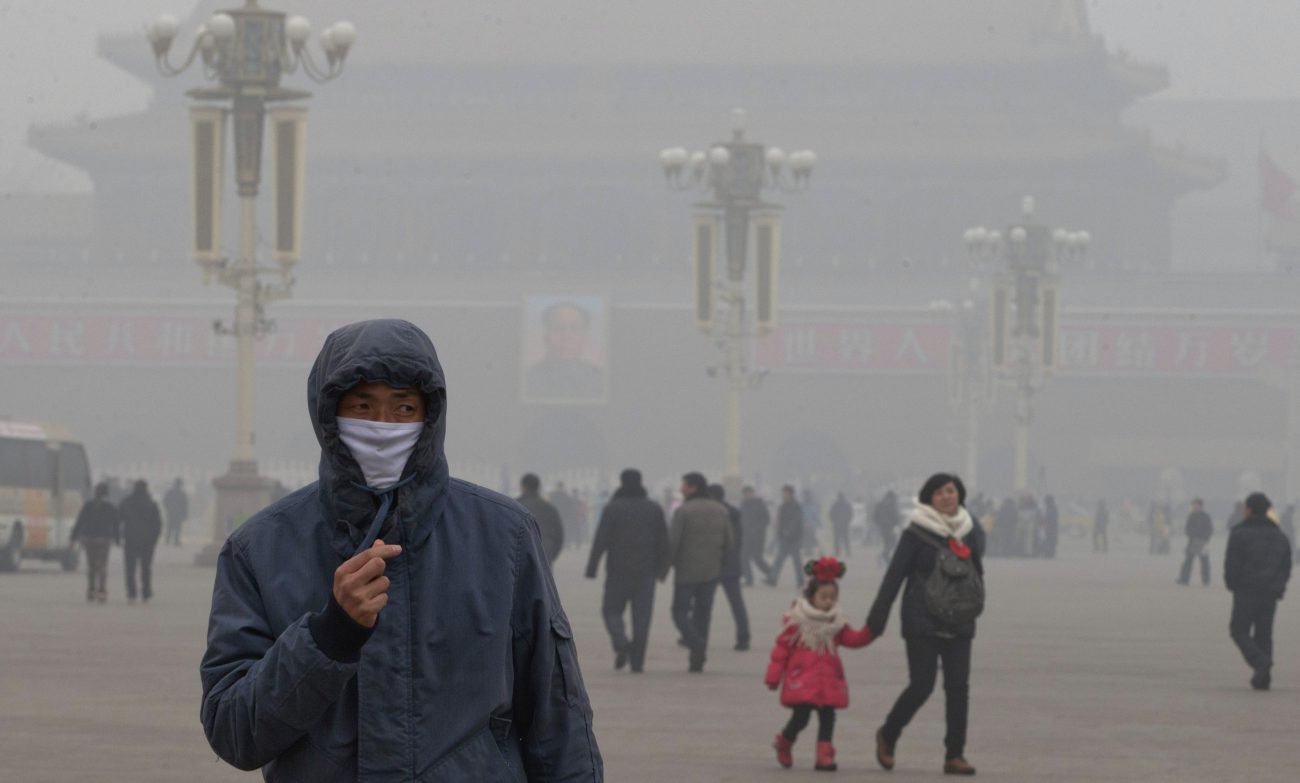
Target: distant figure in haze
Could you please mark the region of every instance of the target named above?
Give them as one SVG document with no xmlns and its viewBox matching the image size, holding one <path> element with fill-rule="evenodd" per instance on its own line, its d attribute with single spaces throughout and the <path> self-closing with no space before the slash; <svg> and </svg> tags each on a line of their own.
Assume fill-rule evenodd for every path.
<svg viewBox="0 0 1300 783">
<path fill-rule="evenodd" d="M 172 486 L 165 494 L 163 500 L 163 505 L 166 516 L 166 532 L 165 543 L 178 547 L 181 546 L 181 533 L 183 525 L 188 516 L 189 505 L 187 496 L 183 488 L 183 482 L 181 478 L 176 478 Z"/>
<path fill-rule="evenodd" d="M 805 488 L 802 493 L 801 500 L 803 519 L 803 548 L 806 554 L 811 555 L 816 554 L 820 547 L 819 534 L 821 524 L 820 505 L 810 489 Z"/>
<path fill-rule="evenodd" d="M 890 488 L 875 505 L 872 512 L 872 523 L 880 533 L 882 541 L 880 559 L 882 564 L 887 564 L 892 554 L 896 540 L 896 534 L 900 519 L 897 496 L 894 491 Z"/>
<path fill-rule="evenodd" d="M 1170 514 L 1169 503 L 1164 503 L 1152 501 L 1147 513 L 1147 530 L 1151 538 L 1151 544 L 1148 545 L 1147 554 L 1169 554 L 1170 520 Z"/>
<path fill-rule="evenodd" d="M 1055 558 L 1059 540 L 1060 517 L 1058 508 L 1053 496 L 1049 495 L 1045 498 L 1045 506 L 1042 518 L 1043 540 L 1043 548 L 1042 555 L 1047 558 Z"/>
<path fill-rule="evenodd" d="M 158 506 L 149 493 L 147 482 L 138 479 L 134 485 L 132 493 L 125 498 L 119 506 L 119 511 L 122 521 L 122 530 L 125 570 L 125 578 L 128 602 L 134 603 L 137 597 L 136 574 L 138 567 L 141 583 L 140 597 L 147 603 L 153 595 L 152 582 L 152 560 L 162 529 L 162 521 Z"/>
<path fill-rule="evenodd" d="M 559 512 L 554 505 L 540 496 L 541 482 L 537 475 L 528 472 L 520 480 L 520 495 L 516 500 L 529 511 L 538 524 L 541 535 L 544 553 L 549 564 L 553 564 L 563 548 L 565 537 L 564 526 Z"/>
<path fill-rule="evenodd" d="M 731 526 L 733 544 L 724 555 L 719 582 L 727 599 L 734 621 L 736 637 L 735 651 L 747 651 L 750 647 L 750 632 L 748 616 L 741 589 L 741 554 L 744 544 L 743 524 L 740 510 L 726 502 L 723 484 L 709 484 L 709 497 L 724 506 L 727 510 Z"/>
<path fill-rule="evenodd" d="M 852 507 L 843 492 L 839 492 L 829 511 L 829 517 L 832 525 L 833 543 L 833 554 L 839 558 L 843 548 L 844 557 L 851 557 L 850 528 L 853 514 Z"/>
<path fill-rule="evenodd" d="M 577 499 L 570 492 L 566 490 L 564 482 L 557 482 L 554 489 L 549 496 L 548 500 L 558 513 L 562 522 L 564 533 L 564 541 L 573 546 L 579 546 L 577 531 L 578 519 L 580 512 Z"/>
<path fill-rule="evenodd" d="M 1290 545 L 1282 531 L 1267 517 L 1272 504 L 1265 494 L 1256 492 L 1244 501 L 1248 516 L 1230 532 L 1225 557 L 1223 576 L 1225 586 L 1234 594 L 1229 633 L 1253 672 L 1251 686 L 1257 690 L 1268 690 L 1271 684 L 1271 670 L 1274 662 L 1272 629 L 1278 601 L 1283 598 L 1291 570 L 1292 558 Z"/>
<path fill-rule="evenodd" d="M 766 545 L 766 534 L 771 518 L 766 502 L 757 496 L 754 487 L 747 485 L 742 489 L 742 502 L 740 508 L 743 530 L 742 553 L 742 578 L 745 585 L 754 584 L 753 567 L 757 567 L 764 579 L 770 577 L 770 566 L 765 561 L 763 555 Z"/>
<path fill-rule="evenodd" d="M 1108 530 L 1110 515 L 1105 500 L 1101 499 L 1098 503 L 1094 518 L 1093 539 L 1093 553 L 1099 552 L 1104 553 L 1108 552 Z"/>
<path fill-rule="evenodd" d="M 674 572 L 673 621 L 690 651 L 689 672 L 702 672 L 706 656 L 713 601 L 718 584 L 724 557 L 734 545 L 730 520 L 726 507 L 708 497 L 708 481 L 698 471 L 683 475 L 681 490 L 684 500 L 674 513 L 670 527 L 669 542 Z"/>
<path fill-rule="evenodd" d="M 945 774 L 974 775 L 976 770 L 964 758 L 967 729 L 972 644 L 976 629 L 976 621 L 950 622 L 932 612 L 927 597 L 927 579 L 938 566 L 942 552 L 962 561 L 983 577 L 984 530 L 964 508 L 966 489 L 958 476 L 940 473 L 929 477 L 918 494 L 918 499 L 884 577 L 866 621 L 872 640 L 882 636 L 897 594 L 903 589 L 900 617 L 908 664 L 909 684 L 899 696 L 876 735 L 877 761 L 886 770 L 894 768 L 895 748 L 901 733 L 932 693 L 938 671 L 942 662 L 946 707 Z"/>
<path fill-rule="evenodd" d="M 1213 530 L 1212 518 L 1204 511 L 1202 499 L 1193 499 L 1192 507 L 1185 524 L 1185 533 L 1188 540 L 1185 557 L 1177 582 L 1182 585 L 1188 585 L 1189 583 L 1194 560 L 1199 559 L 1202 585 L 1210 585 L 1210 561 L 1207 549 Z"/>
<path fill-rule="evenodd" d="M 1226 523 L 1226 527 L 1230 530 L 1240 524 L 1246 517 L 1248 513 L 1244 502 L 1239 501 L 1235 503 L 1234 508 Z"/>
<path fill-rule="evenodd" d="M 108 501 L 110 489 L 106 481 L 95 485 L 93 499 L 85 503 L 79 513 L 70 537 L 72 544 L 80 543 L 86 552 L 87 564 L 87 587 L 86 600 L 106 603 L 106 588 L 107 563 L 110 547 L 116 543 L 120 543 L 120 516 L 117 508 Z"/>
<path fill-rule="evenodd" d="M 542 314 L 543 340 L 543 357 L 526 369 L 525 376 L 525 393 L 528 398 L 543 400 L 597 401 L 605 396 L 605 369 L 587 359 L 590 336 L 591 316 L 585 308 L 570 302 L 559 302 L 548 307 Z"/>
<path fill-rule="evenodd" d="M 606 575 L 601 612 L 615 655 L 615 669 L 621 669 L 629 663 L 633 673 L 643 672 L 649 631 L 652 619 L 656 578 L 664 578 L 671 564 L 667 527 L 664 513 L 657 503 L 649 499 L 639 471 L 627 468 L 620 474 L 620 487 L 604 507 L 598 524 L 586 570 L 586 578 L 595 579 L 601 558 L 606 557 Z M 632 632 L 630 641 L 626 633 L 623 616 L 630 603 Z"/>
<path fill-rule="evenodd" d="M 795 579 L 795 586 L 800 587 L 804 581 L 801 566 L 800 549 L 802 545 L 804 521 L 802 508 L 795 498 L 795 490 L 791 485 L 785 485 L 782 489 L 782 504 L 778 507 L 776 537 L 777 552 L 765 583 L 773 587 L 778 583 L 780 571 L 786 559 L 790 559 Z"/>
</svg>

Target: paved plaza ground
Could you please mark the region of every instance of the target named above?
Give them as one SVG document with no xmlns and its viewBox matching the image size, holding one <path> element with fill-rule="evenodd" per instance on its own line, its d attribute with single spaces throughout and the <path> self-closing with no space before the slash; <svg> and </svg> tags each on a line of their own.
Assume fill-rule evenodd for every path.
<svg viewBox="0 0 1300 783">
<path fill-rule="evenodd" d="M 1277 620 L 1274 689 L 1264 694 L 1249 690 L 1248 671 L 1226 634 L 1230 597 L 1218 582 L 1222 535 L 1215 550 L 1215 583 L 1210 589 L 1174 585 L 1180 556 L 1148 557 L 1143 539 L 1121 539 L 1107 556 L 1094 556 L 1083 541 L 1065 540 L 1058 561 L 993 560 L 988 563 L 990 602 L 974 647 L 969 757 L 982 778 L 1019 783 L 1051 781 L 1229 782 L 1283 783 L 1300 779 L 1300 589 L 1281 604 Z M 83 603 L 84 577 L 28 561 L 18 574 L 0 574 L 0 781 L 229 781 L 258 779 L 222 764 L 208 748 L 198 720 L 198 662 L 202 652 L 213 571 L 191 565 L 194 549 L 160 548 L 155 579 L 158 595 L 149 606 L 127 605 L 121 583 L 120 550 L 112 555 L 110 601 L 105 607 Z M 600 584 L 581 578 L 587 552 L 569 548 L 556 563 L 556 578 L 577 637 L 608 780 L 618 783 L 648 781 L 938 780 L 942 758 L 942 693 L 938 690 L 899 743 L 897 769 L 890 774 L 875 766 L 871 736 L 905 681 L 905 662 L 895 614 L 885 638 L 860 651 L 844 651 L 852 704 L 839 715 L 836 733 L 840 769 L 835 778 L 812 771 L 813 728 L 798 740 L 794 770 L 777 768 L 769 743 L 788 715 L 760 682 L 781 613 L 792 597 L 788 571 L 780 588 L 760 586 L 745 591 L 756 637 L 751 652 L 734 652 L 733 624 L 721 594 L 716 607 L 709 661 L 704 674 L 690 675 L 669 618 L 670 587 L 659 589 L 646 674 L 617 673 L 599 616 Z M 868 553 L 851 558 L 841 601 L 856 623 L 865 615 L 883 570 Z"/>
</svg>

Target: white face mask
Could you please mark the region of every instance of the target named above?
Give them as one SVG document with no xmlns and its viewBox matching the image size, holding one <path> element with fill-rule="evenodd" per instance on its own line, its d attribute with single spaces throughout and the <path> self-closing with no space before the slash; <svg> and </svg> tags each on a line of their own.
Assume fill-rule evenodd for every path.
<svg viewBox="0 0 1300 783">
<path fill-rule="evenodd" d="M 398 482 L 424 426 L 424 422 L 392 423 L 339 417 L 337 421 L 340 437 L 360 466 L 368 486 L 374 489 L 384 489 Z"/>
</svg>

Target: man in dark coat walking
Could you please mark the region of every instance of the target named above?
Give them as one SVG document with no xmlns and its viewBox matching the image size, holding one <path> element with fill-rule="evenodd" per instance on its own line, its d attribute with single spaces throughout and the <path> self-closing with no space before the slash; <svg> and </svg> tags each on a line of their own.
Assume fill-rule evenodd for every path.
<svg viewBox="0 0 1300 783">
<path fill-rule="evenodd" d="M 147 482 L 140 480 L 135 482 L 133 490 L 120 504 L 119 511 L 121 518 L 125 568 L 125 577 L 128 601 L 133 603 L 137 598 L 136 577 L 137 566 L 140 574 L 141 586 L 140 598 L 147 603 L 153 595 L 152 582 L 152 562 L 156 546 L 162 530 L 162 521 L 158 506 L 149 494 Z"/>
<path fill-rule="evenodd" d="M 1291 571 L 1291 554 L 1289 542 L 1275 523 L 1267 515 L 1272 503 L 1263 493 L 1253 493 L 1246 500 L 1245 505 L 1248 516 L 1230 532 L 1226 551 L 1223 575 L 1225 586 L 1234 594 L 1230 627 L 1231 636 L 1254 673 L 1250 682 L 1255 690 L 1268 690 L 1271 684 L 1271 671 L 1274 660 L 1272 630 L 1278 601 L 1282 599 Z"/>
<path fill-rule="evenodd" d="M 785 485 L 782 490 L 783 499 L 778 511 L 778 518 L 776 535 L 778 551 L 771 568 L 766 583 L 771 586 L 775 586 L 779 579 L 779 573 L 786 559 L 790 558 L 793 569 L 796 588 L 803 584 L 801 549 L 804 533 L 804 523 L 802 506 L 795 498 L 795 492 L 793 486 Z"/>
<path fill-rule="evenodd" d="M 606 574 L 601 612 L 615 655 L 615 668 L 620 669 L 629 664 L 633 673 L 643 672 L 649 630 L 652 618 L 656 578 L 664 578 L 670 566 L 667 527 L 664 514 L 659 504 L 649 499 L 639 470 L 627 469 L 620 474 L 620 486 L 601 513 L 586 570 L 587 579 L 595 579 L 602 556 L 606 558 L 605 570 Z M 629 641 L 624 624 L 624 614 L 630 603 L 632 634 Z"/>
<path fill-rule="evenodd" d="M 1213 530 L 1212 518 L 1203 510 L 1203 502 L 1199 498 L 1192 501 L 1192 509 L 1185 523 L 1185 534 L 1188 540 L 1184 561 L 1177 582 L 1182 585 L 1188 585 L 1189 583 L 1194 560 L 1199 559 L 1202 585 L 1210 585 L 1210 561 L 1207 549 Z"/>
<path fill-rule="evenodd" d="M 750 634 L 749 621 L 740 584 L 741 572 L 741 551 L 744 545 L 744 536 L 740 510 L 726 502 L 724 485 L 719 484 L 709 484 L 709 496 L 727 509 L 731 525 L 734 542 L 724 556 L 720 576 L 720 585 L 728 601 L 734 621 L 736 636 L 735 651 L 747 651 L 750 646 Z"/>
<path fill-rule="evenodd" d="M 740 507 L 743 535 L 741 556 L 742 578 L 744 585 L 753 585 L 753 567 L 756 566 L 765 579 L 770 575 L 770 568 L 763 555 L 766 545 L 766 532 L 771 520 L 770 513 L 765 502 L 757 496 L 753 486 L 746 485 L 742 490 L 742 502 Z"/>
<path fill-rule="evenodd" d="M 70 537 L 73 543 L 80 543 L 86 551 L 88 580 L 86 600 L 106 603 L 106 584 L 107 562 L 110 549 L 114 543 L 120 543 L 120 516 L 116 507 L 108 500 L 110 489 L 107 483 L 101 482 L 95 486 L 93 499 L 85 503 L 79 513 Z"/>
<path fill-rule="evenodd" d="M 563 521 L 557 508 L 541 496 L 541 481 L 537 475 L 528 472 L 520 480 L 521 495 L 516 500 L 528 510 L 538 524 L 541 535 L 543 547 L 548 563 L 553 564 L 563 547 L 565 537 Z"/>
<path fill-rule="evenodd" d="M 853 514 L 851 506 L 843 492 L 839 492 L 829 511 L 833 534 L 833 551 L 835 556 L 839 557 L 843 547 L 844 557 L 851 557 L 850 528 Z"/>
</svg>

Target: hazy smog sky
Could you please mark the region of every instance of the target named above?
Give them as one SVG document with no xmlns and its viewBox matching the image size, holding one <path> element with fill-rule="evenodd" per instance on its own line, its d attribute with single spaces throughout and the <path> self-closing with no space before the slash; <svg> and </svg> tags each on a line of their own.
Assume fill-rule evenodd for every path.
<svg viewBox="0 0 1300 783">
<path fill-rule="evenodd" d="M 141 51 L 145 49 L 144 24 L 162 12 L 184 19 L 196 4 L 194 0 L 0 0 L 0 26 L 4 31 L 4 44 L 0 49 L 0 92 L 6 108 L 0 119 L 0 192 L 87 191 L 91 185 L 84 175 L 60 163 L 47 160 L 26 148 L 24 140 L 29 124 L 66 122 L 80 116 L 99 117 L 139 110 L 149 98 L 149 88 L 95 56 L 95 38 L 100 33 L 139 30 Z M 1111 50 L 1122 49 L 1139 59 L 1168 66 L 1172 85 L 1156 99 L 1197 98 L 1300 98 L 1300 84 L 1293 75 L 1300 71 L 1300 49 L 1295 46 L 1294 31 L 1300 28 L 1300 5 L 1291 0 L 1254 0 L 1232 4 L 1219 0 L 1090 0 L 1087 5 L 1092 29 L 1103 36 Z M 359 30 L 357 56 L 365 57 L 365 48 L 376 43 L 366 38 L 365 16 L 383 12 L 383 4 L 358 4 L 354 20 Z M 311 15 L 311 3 L 268 2 L 268 8 Z M 464 0 L 442 5 L 445 13 L 471 13 Z M 632 12 L 657 13 L 651 4 Z M 704 2 L 700 11 L 707 13 L 711 3 Z M 192 32 L 183 27 L 182 40 Z"/>
</svg>

